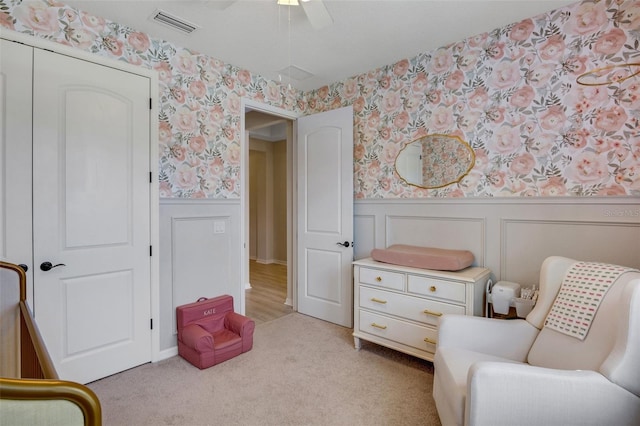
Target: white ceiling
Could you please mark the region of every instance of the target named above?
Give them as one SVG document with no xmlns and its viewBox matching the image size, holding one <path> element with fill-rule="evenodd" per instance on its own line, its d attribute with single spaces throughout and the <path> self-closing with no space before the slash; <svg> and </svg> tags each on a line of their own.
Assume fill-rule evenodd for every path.
<svg viewBox="0 0 640 426">
<path fill-rule="evenodd" d="M 326 8 L 333 19 L 333 25 L 317 30 L 312 27 L 301 7 L 278 6 L 275 0 L 189 0 L 167 1 L 143 0 L 132 1 L 104 0 L 62 0 L 67 4 L 85 11 L 218 59 L 273 80 L 287 82 L 301 90 L 311 90 L 424 52 L 428 52 L 453 42 L 567 5 L 576 1 L 548 0 L 446 0 L 442 1 L 420 0 L 323 0 Z M 186 35 L 149 20 L 150 15 L 159 8 L 178 16 L 200 26 L 193 34 Z M 310 78 L 298 80 L 289 77 L 289 72 L 283 72 L 290 64 L 313 74 Z"/>
</svg>

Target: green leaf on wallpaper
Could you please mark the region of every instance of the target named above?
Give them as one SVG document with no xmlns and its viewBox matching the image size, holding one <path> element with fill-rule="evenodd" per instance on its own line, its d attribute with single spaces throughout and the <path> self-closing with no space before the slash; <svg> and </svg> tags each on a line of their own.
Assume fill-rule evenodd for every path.
<svg viewBox="0 0 640 426">
<path fill-rule="evenodd" d="M 562 105 L 562 100 L 554 93 L 552 93 L 545 99 L 544 104 L 547 106 L 553 106 Z"/>
</svg>

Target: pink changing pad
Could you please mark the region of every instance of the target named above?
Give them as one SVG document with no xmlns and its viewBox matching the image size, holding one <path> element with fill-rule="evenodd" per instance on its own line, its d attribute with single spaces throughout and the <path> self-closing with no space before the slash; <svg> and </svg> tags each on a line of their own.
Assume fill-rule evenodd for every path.
<svg viewBox="0 0 640 426">
<path fill-rule="evenodd" d="M 474 254 L 467 250 L 455 250 L 396 244 L 384 249 L 372 249 L 371 256 L 374 260 L 390 264 L 436 270 L 453 271 L 461 270 L 472 265 L 474 261 Z"/>
</svg>

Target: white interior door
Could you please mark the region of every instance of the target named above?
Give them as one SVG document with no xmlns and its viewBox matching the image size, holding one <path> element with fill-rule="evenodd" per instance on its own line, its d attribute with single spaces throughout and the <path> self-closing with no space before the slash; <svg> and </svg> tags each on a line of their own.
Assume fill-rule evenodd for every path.
<svg viewBox="0 0 640 426">
<path fill-rule="evenodd" d="M 352 276 L 353 244 L 353 115 L 352 106 L 300 118 L 297 122 L 298 174 L 298 312 L 348 327 L 352 327 L 353 315 L 353 289 Z"/>
<path fill-rule="evenodd" d="M 61 378 L 85 383 L 151 361 L 150 299 L 150 209 L 149 156 L 150 86 L 148 78 L 35 48 L 34 61 L 33 150 L 34 309 L 36 320 L 57 370 Z M 60 266 L 46 271 L 45 262 Z"/>
</svg>

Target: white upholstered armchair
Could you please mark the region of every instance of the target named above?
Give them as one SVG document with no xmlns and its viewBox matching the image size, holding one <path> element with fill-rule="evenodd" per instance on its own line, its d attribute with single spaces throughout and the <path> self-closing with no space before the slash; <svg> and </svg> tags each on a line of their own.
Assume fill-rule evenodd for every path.
<svg viewBox="0 0 640 426">
<path fill-rule="evenodd" d="M 572 316 L 562 312 L 570 286 L 562 285 L 577 268 L 578 262 L 567 258 L 555 256 L 546 259 L 541 268 L 538 303 L 525 319 L 505 320 L 445 314 L 440 320 L 438 342 L 434 363 L 435 374 L 433 396 L 443 425 L 508 426 L 545 425 L 640 425 L 640 271 L 626 271 L 616 276 L 595 307 L 585 305 L 584 310 L 595 312 L 588 321 L 566 327 Z M 564 324 L 554 323 L 558 318 L 565 320 Z"/>
</svg>

